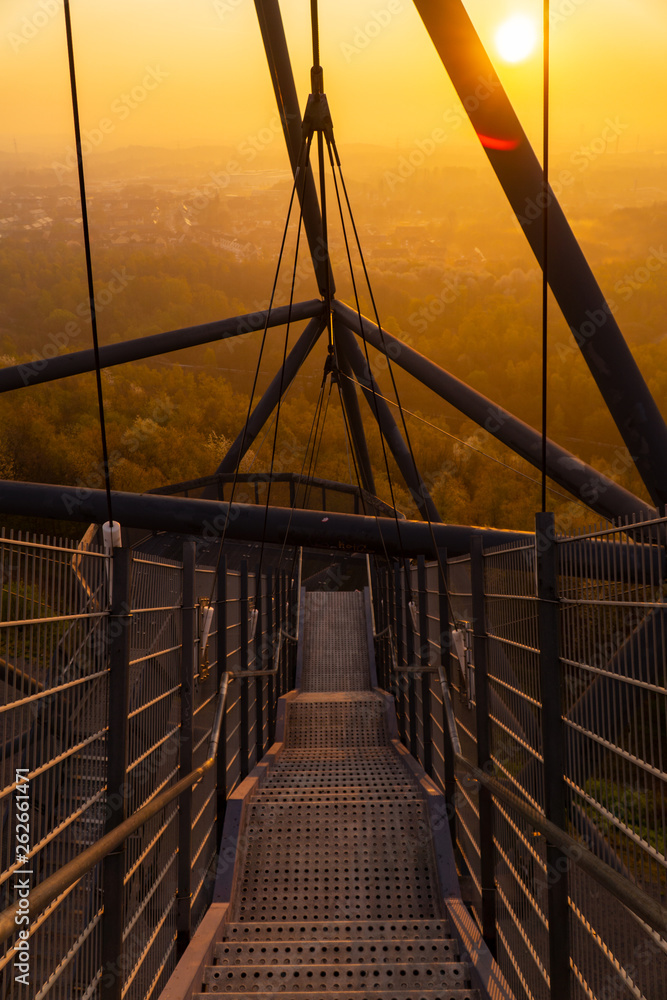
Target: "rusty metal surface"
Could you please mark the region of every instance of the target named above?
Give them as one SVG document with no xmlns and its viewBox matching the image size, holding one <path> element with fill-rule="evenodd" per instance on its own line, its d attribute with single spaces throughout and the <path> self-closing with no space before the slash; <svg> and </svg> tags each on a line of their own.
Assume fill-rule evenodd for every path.
<svg viewBox="0 0 667 1000">
<path fill-rule="evenodd" d="M 241 1000 L 250 995 L 255 1000 L 276 1000 L 277 995 L 282 1000 L 303 1000 L 305 995 L 311 1000 L 377 1000 L 479 1000 L 479 992 L 475 989 L 456 987 L 401 989 L 377 989 L 373 988 L 351 989 L 345 986 L 332 991 L 308 985 L 300 991 L 293 990 L 276 992 L 275 990 L 257 992 L 252 986 L 246 990 L 225 991 L 221 994 L 231 1000 Z M 193 994 L 192 1000 L 208 1000 L 212 993 L 208 991 L 205 993 Z"/>
<path fill-rule="evenodd" d="M 453 986 L 465 986 L 468 970 L 464 964 L 445 961 L 436 961 L 427 963 L 399 964 L 390 962 L 374 964 L 358 964 L 341 966 L 332 964 L 300 966 L 296 965 L 220 967 L 215 965 L 205 971 L 205 985 L 210 992 L 228 992 L 227 988 L 230 984 L 235 991 L 242 992 L 238 985 L 246 986 L 245 993 L 260 990 L 283 990 L 306 991 L 315 986 L 327 990 L 338 990 L 342 988 L 357 990 L 366 988 L 388 990 L 398 986 L 431 989 Z"/>
<path fill-rule="evenodd" d="M 334 940 L 345 941 L 421 939 L 446 938 L 450 935 L 449 921 L 443 919 L 433 920 L 358 921 L 342 921 L 330 920 L 259 923 L 245 922 L 230 922 L 226 927 L 225 940 L 230 942 L 241 941 L 291 941 L 314 940 L 321 941 Z"/>
<path fill-rule="evenodd" d="M 222 942 L 216 945 L 215 952 L 216 963 L 222 966 L 262 966 L 304 964 L 373 964 L 391 962 L 409 963 L 435 961 L 459 961 L 455 942 L 442 940 L 369 940 L 363 941 L 330 941 L 325 943 L 317 941 L 272 942 L 260 941 L 252 943 L 244 942 Z"/>
</svg>

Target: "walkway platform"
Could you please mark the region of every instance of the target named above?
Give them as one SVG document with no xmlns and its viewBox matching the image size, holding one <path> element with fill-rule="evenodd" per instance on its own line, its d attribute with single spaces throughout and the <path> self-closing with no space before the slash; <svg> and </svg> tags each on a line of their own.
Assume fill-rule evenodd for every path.
<svg viewBox="0 0 667 1000">
<path fill-rule="evenodd" d="M 443 802 L 439 792 L 398 742 L 392 700 L 372 686 L 375 665 L 363 593 L 323 593 L 306 594 L 298 690 L 283 698 L 276 743 L 265 759 L 230 799 L 222 844 L 237 842 L 235 866 L 221 865 L 212 910 L 219 913 L 217 940 L 203 951 L 201 932 L 190 948 L 190 964 L 202 985 L 191 992 L 163 992 L 162 1000 L 191 995 L 199 1000 L 218 992 L 233 1000 L 244 997 L 323 998 L 418 1000 L 481 1000 L 511 998 L 497 969 L 459 898 L 447 821 L 438 823 L 438 851 L 434 850 L 433 819 Z M 446 897 L 458 898 L 456 928 Z"/>
</svg>

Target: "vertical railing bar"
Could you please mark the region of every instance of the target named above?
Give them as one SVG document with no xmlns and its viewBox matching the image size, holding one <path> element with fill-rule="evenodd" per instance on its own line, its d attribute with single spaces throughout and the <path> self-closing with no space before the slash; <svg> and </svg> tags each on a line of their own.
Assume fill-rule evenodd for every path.
<svg viewBox="0 0 667 1000">
<path fill-rule="evenodd" d="M 471 579 L 473 626 L 473 658 L 475 674 L 476 726 L 477 734 L 477 764 L 480 769 L 488 772 L 492 765 L 489 707 L 490 703 L 487 658 L 487 638 L 484 575 L 484 558 L 481 536 L 476 534 L 471 537 Z M 490 790 L 480 785 L 478 802 L 479 810 L 479 841 L 481 864 L 481 909 L 483 937 L 492 954 L 496 956 L 496 911 L 494 821 L 493 799 Z"/>
<path fill-rule="evenodd" d="M 217 627 L 216 645 L 217 651 L 217 684 L 219 689 L 224 673 L 228 670 L 227 663 L 227 557 L 222 553 L 218 564 L 217 575 L 216 609 Z M 222 716 L 217 763 L 217 808 L 216 813 L 218 825 L 217 832 L 218 848 L 221 839 L 227 798 L 227 710 Z"/>
<path fill-rule="evenodd" d="M 537 513 L 536 518 L 536 547 L 540 660 L 540 677 L 542 712 L 542 735 L 545 817 L 562 829 L 567 831 L 564 744 L 564 731 L 562 715 L 562 668 L 560 656 L 557 549 L 554 517 L 553 513 Z M 553 1000 L 569 1000 L 571 992 L 570 955 L 570 916 L 568 896 L 568 859 L 562 851 L 547 841 L 547 869 L 550 874 L 548 890 L 550 991 Z"/>
<path fill-rule="evenodd" d="M 107 753 L 107 817 L 105 833 L 110 832 L 127 818 L 127 810 L 128 720 L 130 699 L 129 674 L 131 627 L 131 549 L 125 547 L 113 549 L 113 592 L 109 628 L 110 642 Z M 102 967 L 104 971 L 100 986 L 101 1000 L 121 1000 L 123 989 L 123 974 L 124 882 L 126 870 L 126 845 L 124 841 L 116 850 L 106 856 L 103 863 L 104 909 L 102 920 Z"/>
<path fill-rule="evenodd" d="M 193 694 L 195 667 L 196 609 L 195 605 L 196 573 L 196 543 L 191 538 L 183 543 L 182 638 L 181 665 L 181 717 L 179 777 L 185 777 L 193 768 Z M 178 843 L 177 940 L 177 953 L 180 957 L 190 941 L 191 926 L 192 791 L 191 787 L 179 797 Z"/>
<path fill-rule="evenodd" d="M 241 564 L 240 595 L 239 602 L 240 644 L 239 671 L 246 672 L 248 668 L 248 563 L 244 560 Z M 249 773 L 249 717 L 249 680 L 242 678 L 239 682 L 241 686 L 240 699 L 240 735 L 241 739 L 240 754 L 240 777 L 242 781 Z"/>
<path fill-rule="evenodd" d="M 430 663 L 430 655 L 427 611 L 426 576 L 425 557 L 419 554 L 418 561 L 418 598 L 419 602 L 418 613 L 420 645 L 419 655 L 420 665 L 429 667 Z M 427 774 L 431 776 L 433 755 L 432 750 L 431 701 L 431 693 L 430 688 L 431 674 L 427 672 L 422 675 L 421 682 L 423 754 L 422 766 Z"/>
</svg>

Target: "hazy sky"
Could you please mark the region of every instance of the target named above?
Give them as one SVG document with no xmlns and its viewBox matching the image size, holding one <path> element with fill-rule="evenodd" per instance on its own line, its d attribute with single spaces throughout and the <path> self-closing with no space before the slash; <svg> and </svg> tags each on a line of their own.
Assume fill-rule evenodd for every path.
<svg viewBox="0 0 667 1000">
<path fill-rule="evenodd" d="M 133 144 L 181 145 L 214 144 L 234 145 L 275 126 L 275 109 L 252 0 L 71 0 L 83 125 L 96 139 L 102 123 L 100 145 L 106 150 Z M 607 118 L 623 124 L 620 141 L 626 149 L 667 149 L 665 102 L 667 91 L 667 3 L 663 0 L 552 0 L 552 136 L 556 154 L 593 141 L 602 134 Z M 409 145 L 429 134 L 459 102 L 410 0 L 320 0 L 322 63 L 338 141 Z M 0 86 L 4 95 L 0 136 L 0 151 L 43 149 L 50 154 L 67 151 L 72 135 L 62 0 L 2 0 L 0 7 Z M 535 145 L 540 143 L 541 74 L 539 50 L 520 65 L 507 65 L 495 51 L 494 33 L 507 16 L 522 12 L 540 24 L 542 0 L 467 0 L 467 7 Z M 309 0 L 284 0 L 282 5 L 298 86 L 305 101 L 310 69 Z M 455 141 L 475 142 L 466 120 Z"/>
</svg>

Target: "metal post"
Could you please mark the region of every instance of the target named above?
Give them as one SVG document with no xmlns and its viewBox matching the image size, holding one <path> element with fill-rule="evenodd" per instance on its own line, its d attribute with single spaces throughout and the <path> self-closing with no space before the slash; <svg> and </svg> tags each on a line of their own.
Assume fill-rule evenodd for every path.
<svg viewBox="0 0 667 1000">
<path fill-rule="evenodd" d="M 407 666 L 414 666 L 415 660 L 414 625 L 409 607 L 410 597 L 412 593 L 410 563 L 408 559 L 404 559 L 403 563 L 405 583 L 405 605 L 407 652 Z M 415 681 L 414 674 L 407 673 L 408 705 L 407 709 L 410 734 L 410 753 L 418 760 L 417 722 L 415 688 Z"/>
<path fill-rule="evenodd" d="M 126 547 L 113 549 L 113 589 L 109 630 L 109 720 L 107 740 L 107 802 L 108 816 L 105 826 L 105 833 L 109 833 L 127 818 L 127 780 L 129 713 L 129 670 L 131 635 L 131 549 Z M 101 1000 L 121 1000 L 123 989 L 123 958 L 125 847 L 125 842 L 104 858 L 103 869 L 104 912 L 102 918 L 102 963 L 104 971 L 100 986 Z"/>
<path fill-rule="evenodd" d="M 566 829 L 565 744 L 562 713 L 563 697 L 562 670 L 559 645 L 560 635 L 559 620 L 557 548 L 554 513 L 538 513 L 536 517 L 536 550 L 537 570 L 542 718 L 542 746 L 544 770 L 545 817 L 562 829 Z M 570 917 L 568 899 L 568 859 L 562 850 L 547 841 L 547 851 L 550 977 L 551 997 L 555 1000 L 569 1000 L 571 993 L 570 958 Z"/>
<path fill-rule="evenodd" d="M 404 659 L 403 612 L 404 603 L 402 578 L 400 565 L 397 560 L 394 564 L 394 596 L 396 656 L 398 666 L 403 665 Z M 406 732 L 403 682 L 404 674 L 399 674 L 393 679 L 396 687 L 396 697 L 398 708 L 397 712 L 400 738 L 402 743 L 406 744 Z"/>
<path fill-rule="evenodd" d="M 224 673 L 227 669 L 227 560 L 224 554 L 219 559 L 217 574 L 217 653 L 218 673 L 217 682 L 219 687 Z M 226 808 L 227 790 L 227 747 L 226 710 L 222 715 L 217 761 L 217 824 L 218 846 L 221 838 Z"/>
<path fill-rule="evenodd" d="M 193 770 L 193 693 L 195 669 L 195 645 L 197 608 L 195 604 L 196 576 L 196 542 L 188 538 L 183 545 L 182 636 L 181 670 L 181 717 L 179 779 L 185 776 Z M 179 833 L 177 915 L 177 954 L 181 955 L 189 943 L 191 932 L 191 896 L 192 834 L 192 789 L 188 788 L 179 798 Z"/>
<path fill-rule="evenodd" d="M 473 626 L 473 655 L 475 674 L 476 725 L 477 745 L 477 764 L 480 769 L 490 774 L 493 766 L 492 762 L 489 705 L 489 690 L 487 660 L 487 643 L 484 584 L 484 558 L 481 535 L 474 535 L 471 539 L 471 579 Z M 496 955 L 496 920 L 495 851 L 493 825 L 494 818 L 492 793 L 481 784 L 478 789 L 479 829 L 479 840 L 481 863 L 481 908 L 483 937 L 492 954 Z"/>
<path fill-rule="evenodd" d="M 269 569 L 266 576 L 267 586 L 266 608 L 267 610 L 266 631 L 268 650 L 268 660 L 266 665 L 268 669 L 274 669 L 274 661 L 275 645 L 278 632 L 274 615 L 273 571 Z M 271 674 L 268 678 L 268 746 L 271 746 L 275 738 L 275 727 L 277 703 L 277 692 L 279 688 L 279 677 L 274 678 Z"/>
<path fill-rule="evenodd" d="M 432 745 L 431 696 L 431 673 L 427 672 L 422 675 L 421 682 L 422 708 L 423 758 L 422 764 L 427 775 L 432 775 L 433 750 Z M 426 571 L 424 555 L 419 555 L 418 561 L 419 619 L 420 649 L 420 665 L 430 667 L 430 650 L 428 624 L 426 582 Z"/>
<path fill-rule="evenodd" d="M 449 603 L 447 599 L 448 588 L 447 571 L 447 550 L 440 547 L 438 551 L 439 557 L 439 609 L 440 631 L 440 658 L 448 686 L 451 684 L 451 632 L 452 624 L 450 620 Z M 452 844 L 456 844 L 456 788 L 455 765 L 453 748 L 448 737 L 448 727 L 446 706 L 443 699 L 442 710 L 442 718 L 445 798 L 446 802 L 450 833 Z"/>
<path fill-rule="evenodd" d="M 262 627 L 262 615 L 263 605 L 262 584 L 259 566 L 255 570 L 255 598 L 254 607 L 257 612 L 257 621 L 253 643 L 256 669 L 263 670 L 262 655 L 263 640 Z M 264 677 L 257 677 L 254 682 L 256 711 L 255 715 L 256 723 L 255 727 L 256 759 L 260 760 L 264 752 L 264 726 L 263 693 Z"/>
<path fill-rule="evenodd" d="M 239 671 L 245 673 L 248 669 L 248 562 L 244 560 L 241 564 L 239 614 L 240 618 L 240 632 Z M 249 772 L 249 681 L 245 678 L 240 678 L 239 682 L 241 686 L 240 695 L 240 779 L 243 780 Z"/>
</svg>

